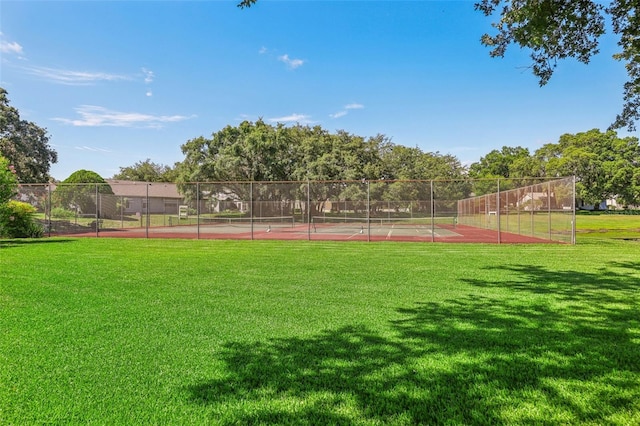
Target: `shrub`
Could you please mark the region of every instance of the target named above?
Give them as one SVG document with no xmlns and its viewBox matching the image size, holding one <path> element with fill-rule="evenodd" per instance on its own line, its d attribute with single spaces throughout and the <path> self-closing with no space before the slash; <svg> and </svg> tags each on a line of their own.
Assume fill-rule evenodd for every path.
<svg viewBox="0 0 640 426">
<path fill-rule="evenodd" d="M 11 238 L 38 238 L 43 236 L 44 231 L 41 225 L 35 220 L 34 215 L 36 211 L 35 207 L 27 203 L 12 200 L 0 206 L 0 237 Z"/>
<path fill-rule="evenodd" d="M 61 207 L 56 207 L 51 210 L 51 217 L 55 218 L 68 219 L 74 218 L 76 213 L 72 211 L 65 209 Z"/>
</svg>

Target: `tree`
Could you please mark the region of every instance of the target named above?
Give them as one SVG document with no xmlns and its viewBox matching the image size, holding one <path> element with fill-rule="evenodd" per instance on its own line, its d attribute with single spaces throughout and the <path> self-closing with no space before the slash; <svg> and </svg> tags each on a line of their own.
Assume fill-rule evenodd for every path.
<svg viewBox="0 0 640 426">
<path fill-rule="evenodd" d="M 493 150 L 480 159 L 480 161 L 472 164 L 469 168 L 469 177 L 476 179 L 487 178 L 502 178 L 517 177 L 519 170 L 515 167 L 519 165 L 518 160 L 527 160 L 531 157 L 528 148 L 519 147 L 511 147 L 503 146 L 501 150 Z"/>
<path fill-rule="evenodd" d="M 362 181 L 402 179 L 424 180 L 429 179 L 464 179 L 466 170 L 455 156 L 421 152 L 420 148 L 408 148 L 394 145 L 384 134 L 366 138 L 341 130 L 332 134 L 318 126 L 311 127 L 298 125 L 289 127 L 280 124 L 273 126 L 259 120 L 254 123 L 246 121 L 236 127 L 228 126 L 213 134 L 212 138 L 199 137 L 189 141 L 181 147 L 186 159 L 178 167 L 181 192 L 193 199 L 207 195 L 202 191 L 212 192 L 211 187 L 201 188 L 201 194 L 195 194 L 195 187 L 188 182 L 225 182 L 224 186 L 228 193 L 246 200 L 259 198 L 264 201 L 274 200 L 273 208 L 280 207 L 275 200 L 307 199 L 306 186 L 260 185 L 250 195 L 248 181 L 325 181 L 311 186 L 309 197 L 316 212 L 327 200 L 340 201 L 343 206 L 351 202 L 354 207 L 367 199 L 367 187 Z M 372 183 L 369 195 L 377 199 L 412 200 L 421 195 L 423 200 L 429 200 L 429 186 L 422 183 L 389 185 L 385 183 Z M 463 183 L 445 187 L 443 183 L 441 194 L 460 194 L 470 192 Z"/>
<path fill-rule="evenodd" d="M 493 150 L 484 156 L 477 162 L 470 165 L 469 170 L 469 177 L 474 179 L 474 194 L 479 195 L 510 189 L 531 183 L 530 180 L 523 180 L 522 178 L 539 176 L 538 169 L 527 148 L 502 146 L 501 150 Z"/>
<path fill-rule="evenodd" d="M 57 153 L 48 145 L 49 139 L 46 130 L 29 121 L 21 120 L 17 109 L 10 106 L 6 90 L 0 87 L 0 154 L 7 158 L 15 168 L 18 180 L 23 183 L 39 183 L 48 182 L 51 164 L 57 163 Z"/>
<path fill-rule="evenodd" d="M 611 18 L 613 32 L 619 36 L 618 44 L 622 50 L 612 57 L 625 63 L 629 79 L 624 85 L 622 110 L 617 116 L 610 128 L 626 127 L 630 130 L 635 130 L 635 123 L 640 117 L 640 58 L 637 40 L 640 35 L 640 29 L 638 17 L 638 2 L 626 0 L 612 0 L 608 8 L 596 0 L 482 0 L 474 6 L 487 16 L 498 15 L 499 20 L 491 25 L 498 31 L 495 35 L 484 34 L 481 38 L 482 44 L 492 48 L 490 55 L 494 57 L 504 57 L 509 45 L 514 44 L 531 51 L 532 69 L 541 86 L 546 84 L 552 76 L 558 61 L 570 57 L 587 64 L 594 55 L 598 53 L 598 40 L 605 32 L 605 14 Z"/>
<path fill-rule="evenodd" d="M 126 167 L 120 167 L 120 172 L 114 175 L 112 179 L 146 182 L 174 182 L 177 176 L 176 170 L 167 165 L 157 164 L 148 159 L 144 160 L 146 161 L 136 162 L 134 165 Z"/>
<path fill-rule="evenodd" d="M 399 145 L 390 145 L 381 152 L 381 160 L 383 164 L 383 179 L 402 180 L 391 183 L 386 189 L 384 196 L 388 200 L 396 202 L 396 206 L 404 208 L 408 206 L 402 204 L 412 200 L 430 201 L 432 197 L 432 186 L 416 180 L 439 180 L 434 189 L 440 199 L 451 199 L 468 195 L 469 191 L 468 185 L 464 181 L 467 173 L 466 169 L 455 156 L 445 154 L 424 152 L 417 147 L 412 148 Z M 429 205 L 418 206 L 429 213 Z"/>
<path fill-rule="evenodd" d="M 201 187 L 201 193 L 196 195 L 196 187 L 188 182 L 225 182 L 224 188 L 219 187 L 214 191 L 245 201 L 252 199 L 273 200 L 293 197 L 281 193 L 280 188 L 274 186 L 254 188 L 260 193 L 251 194 L 252 187 L 248 182 L 257 181 L 278 181 L 291 180 L 293 175 L 292 165 L 296 163 L 295 147 L 290 138 L 290 129 L 280 124 L 274 127 L 259 120 L 254 123 L 245 120 L 236 127 L 228 126 L 213 134 L 211 139 L 200 137 L 190 140 L 181 147 L 185 159 L 178 167 L 179 190 L 188 198 L 195 199 L 204 195 L 203 191 L 212 191 Z"/>
<path fill-rule="evenodd" d="M 17 193 L 18 182 L 15 169 L 9 162 L 10 161 L 0 155 L 0 206 L 6 203 L 14 197 Z"/>
<path fill-rule="evenodd" d="M 562 135 L 557 144 L 547 144 L 537 150 L 534 156 L 539 161 L 544 163 L 547 176 L 568 176 L 575 175 L 577 181 L 576 188 L 577 196 L 587 203 L 597 207 L 599 203 L 607 199 L 615 198 L 620 202 L 626 204 L 635 204 L 640 203 L 640 146 L 636 137 L 619 138 L 615 131 L 600 132 L 597 128 L 587 132 Z"/>
<path fill-rule="evenodd" d="M 623 103 L 622 110 L 616 117 L 610 129 L 626 127 L 631 131 L 635 130 L 635 124 L 640 118 L 640 54 L 637 40 L 640 35 L 639 5 L 637 1 L 623 0 L 612 0 L 607 8 L 599 0 L 480 0 L 474 7 L 486 16 L 498 15 L 499 20 L 491 25 L 498 31 L 495 35 L 485 34 L 481 36 L 481 43 L 491 48 L 490 56 L 495 57 L 503 57 L 511 44 L 530 50 L 533 63 L 531 67 L 541 86 L 546 84 L 552 76 L 559 60 L 572 57 L 588 65 L 591 58 L 598 53 L 598 40 L 605 32 L 605 14 L 611 18 L 613 32 L 619 36 L 618 44 L 622 50 L 612 56 L 616 60 L 624 62 L 629 77 L 623 88 Z M 241 8 L 248 8 L 255 4 L 258 0 L 242 0 L 236 5 Z"/>
<path fill-rule="evenodd" d="M 92 171 L 84 170 L 78 170 L 72 174 L 60 184 L 57 187 L 53 194 L 53 200 L 56 205 L 69 210 L 73 210 L 83 214 L 94 214 L 98 212 L 104 217 L 111 217 L 115 211 L 115 198 L 111 197 L 113 192 L 109 184 L 98 174 Z"/>
</svg>

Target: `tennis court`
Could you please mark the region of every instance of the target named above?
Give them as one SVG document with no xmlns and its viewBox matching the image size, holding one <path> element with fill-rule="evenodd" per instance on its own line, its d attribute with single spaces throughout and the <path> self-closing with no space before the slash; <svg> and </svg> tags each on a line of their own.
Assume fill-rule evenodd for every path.
<svg viewBox="0 0 640 426">
<path fill-rule="evenodd" d="M 70 234 L 70 236 L 87 236 L 133 238 L 227 239 L 266 240 L 369 241 L 440 242 L 511 243 L 535 243 L 554 242 L 544 238 L 457 224 L 455 217 L 400 219 L 314 217 L 310 223 L 295 222 L 294 217 L 274 217 L 272 218 L 230 218 L 217 218 L 213 220 L 201 220 L 197 223 L 174 224 L 170 226 L 158 226 L 145 228 L 101 229 L 97 232 Z"/>
<path fill-rule="evenodd" d="M 461 235 L 455 232 L 456 217 L 438 217 L 432 218 L 428 217 L 408 218 L 365 218 L 314 216 L 311 220 L 311 233 L 316 234 L 324 234 L 342 236 L 351 239 L 361 236 L 366 236 L 376 240 L 381 239 L 393 240 L 397 238 L 404 239 L 410 238 L 420 240 L 428 240 L 439 237 L 460 237 Z"/>
<path fill-rule="evenodd" d="M 19 199 L 30 201 L 40 212 L 46 236 L 126 237 L 143 238 L 326 240 L 351 241 L 384 241 L 518 243 L 550 241 L 564 243 L 575 242 L 573 178 L 552 180 L 420 181 L 233 182 L 169 184 L 111 182 L 107 190 L 95 184 L 64 186 L 22 185 Z"/>
<path fill-rule="evenodd" d="M 195 225 L 181 225 L 168 228 L 159 228 L 153 229 L 152 233 L 173 233 L 194 235 L 199 233 L 201 237 L 219 238 L 224 236 L 260 239 L 308 239 L 331 240 L 430 240 L 434 237 L 463 237 L 455 231 L 456 217 L 428 218 L 380 218 L 320 216 L 312 217 L 310 223 L 296 223 L 293 215 L 283 217 L 249 218 L 220 218 L 202 219 Z"/>
</svg>

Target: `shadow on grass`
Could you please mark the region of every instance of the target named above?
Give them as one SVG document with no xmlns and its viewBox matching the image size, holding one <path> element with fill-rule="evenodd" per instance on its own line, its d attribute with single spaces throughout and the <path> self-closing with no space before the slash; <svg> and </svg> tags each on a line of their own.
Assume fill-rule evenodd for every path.
<svg viewBox="0 0 640 426">
<path fill-rule="evenodd" d="M 261 343 L 228 343 L 214 357 L 226 365 L 219 377 L 188 387 L 192 401 L 213 407 L 221 423 L 310 424 L 386 423 L 426 424 L 597 423 L 633 423 L 640 411 L 640 315 L 637 299 L 629 299 L 631 292 L 638 289 L 638 279 L 618 269 L 637 271 L 638 263 L 613 264 L 618 270 L 594 274 L 572 271 L 554 272 L 535 267 L 504 267 L 519 277 L 517 282 L 485 282 L 470 279 L 471 284 L 486 287 L 510 287 L 517 290 L 516 297 L 487 297 L 467 296 L 439 303 L 422 303 L 395 312 L 401 317 L 390 322 L 390 331 L 384 335 L 365 326 L 349 327 L 324 332 L 309 338 L 272 339 Z"/>
<path fill-rule="evenodd" d="M 0 248 L 17 247 L 27 245 L 54 244 L 75 242 L 75 240 L 73 239 L 55 238 L 57 239 L 45 238 L 39 238 L 35 239 L 8 239 L 4 240 L 0 239 Z"/>
<path fill-rule="evenodd" d="M 602 302 L 629 301 L 628 297 L 638 294 L 640 290 L 640 277 L 632 275 L 640 271 L 640 262 L 631 262 L 613 262 L 600 268 L 597 272 L 581 272 L 569 270 L 552 270 L 541 266 L 521 265 L 514 265 L 489 268 L 487 269 L 507 272 L 511 276 L 516 276 L 514 280 L 489 281 L 475 278 L 470 278 L 463 280 L 474 286 L 489 288 L 509 288 L 520 292 L 553 296 L 562 300 L 573 300 L 587 303 Z"/>
</svg>

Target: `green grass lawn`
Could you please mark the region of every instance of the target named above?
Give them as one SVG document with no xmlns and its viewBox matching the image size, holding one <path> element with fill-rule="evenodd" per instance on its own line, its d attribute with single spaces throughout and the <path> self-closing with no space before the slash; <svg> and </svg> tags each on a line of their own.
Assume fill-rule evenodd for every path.
<svg viewBox="0 0 640 426">
<path fill-rule="evenodd" d="M 576 218 L 576 226 L 577 236 L 578 240 L 591 239 L 613 238 L 620 239 L 640 239 L 640 215 L 602 214 L 578 214 Z"/>
<path fill-rule="evenodd" d="M 640 424 L 640 243 L 633 241 L 586 242 L 578 245 L 515 245 L 241 241 L 135 240 L 86 238 L 0 241 L 0 424 L 439 424 Z"/>
</svg>

